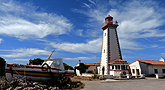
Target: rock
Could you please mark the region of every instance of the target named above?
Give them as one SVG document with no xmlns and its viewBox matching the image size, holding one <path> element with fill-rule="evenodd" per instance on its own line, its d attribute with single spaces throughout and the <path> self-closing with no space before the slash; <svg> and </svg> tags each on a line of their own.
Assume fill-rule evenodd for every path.
<svg viewBox="0 0 165 90">
<path fill-rule="evenodd" d="M 78 88 L 81 84 L 82 83 L 77 83 Z"/>
<path fill-rule="evenodd" d="M 21 87 L 17 87 L 13 90 L 22 90 L 24 88 L 20 86 Z"/>
<path fill-rule="evenodd" d="M 45 89 L 49 86 L 46 85 L 38 85 L 44 89 Z"/>
<path fill-rule="evenodd" d="M 14 88 L 12 87 L 10 87 L 5 90 L 14 90 Z"/>
<path fill-rule="evenodd" d="M 52 89 L 52 86 L 50 86 L 49 89 Z"/>
<path fill-rule="evenodd" d="M 38 82 L 34 82 L 33 85 L 38 85 Z"/>
</svg>

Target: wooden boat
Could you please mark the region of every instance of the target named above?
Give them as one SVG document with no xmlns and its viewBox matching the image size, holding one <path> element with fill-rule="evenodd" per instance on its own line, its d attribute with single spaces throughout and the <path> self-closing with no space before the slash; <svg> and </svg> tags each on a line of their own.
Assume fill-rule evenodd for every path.
<svg viewBox="0 0 165 90">
<path fill-rule="evenodd" d="M 42 65 L 26 65 L 10 64 L 6 64 L 5 68 L 6 68 L 5 70 L 6 78 L 9 82 L 10 80 L 11 82 L 12 78 L 18 77 L 16 78 L 26 77 L 27 80 L 34 81 L 45 81 L 50 80 L 55 77 L 56 77 L 60 74 L 64 75 L 65 77 L 69 77 L 74 76 L 74 71 L 72 70 L 64 70 L 64 66 L 62 60 L 62 59 L 57 58 L 55 59 L 48 59 L 44 61 Z"/>
<path fill-rule="evenodd" d="M 62 60 L 62 58 L 60 58 L 50 59 L 50 57 L 52 54 L 52 52 L 48 59 L 44 60 L 43 64 L 41 65 L 26 65 L 10 64 L 6 64 L 5 67 L 5 72 L 6 78 L 9 82 L 10 81 L 14 78 L 17 78 L 26 77 L 27 80 L 32 81 L 47 81 L 59 76 L 60 75 L 64 75 L 62 76 L 69 77 L 74 76 L 74 70 L 65 70 L 64 67 Z"/>
</svg>

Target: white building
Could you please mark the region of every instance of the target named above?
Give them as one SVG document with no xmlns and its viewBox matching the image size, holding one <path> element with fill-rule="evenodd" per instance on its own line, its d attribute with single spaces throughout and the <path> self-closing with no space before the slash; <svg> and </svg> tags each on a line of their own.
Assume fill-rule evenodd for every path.
<svg viewBox="0 0 165 90">
<path fill-rule="evenodd" d="M 110 62 L 110 70 L 109 71 L 110 75 L 115 76 L 120 76 L 121 74 L 125 75 L 129 73 L 128 70 L 127 65 L 127 61 L 119 59 L 115 60 Z"/>
<path fill-rule="evenodd" d="M 158 74 L 165 74 L 165 59 L 163 58 L 162 57 L 159 61 L 147 60 L 137 60 L 129 65 L 130 67 L 131 72 L 132 76 L 139 76 L 143 74 L 145 74 L 145 76 L 148 76 Z"/>
<path fill-rule="evenodd" d="M 129 71 L 125 69 L 127 68 L 122 68 L 123 66 L 122 56 L 121 54 L 119 42 L 116 28 L 118 27 L 118 24 L 116 20 L 114 24 L 113 21 L 113 16 L 112 18 L 109 14 L 105 19 L 105 24 L 101 27 L 103 30 L 102 45 L 101 58 L 100 69 L 99 74 L 102 75 L 118 75 L 116 76 L 121 75 L 119 74 L 124 72 L 121 70 L 125 70 L 127 72 Z M 124 65 L 128 65 L 127 64 L 127 62 L 124 62 Z M 114 62 L 117 61 L 119 62 Z M 128 66 L 124 66 L 126 67 Z"/>
<path fill-rule="evenodd" d="M 98 63 L 83 63 L 84 65 L 89 66 L 88 69 L 87 68 L 85 73 L 81 73 L 83 74 L 81 75 L 79 70 L 76 69 L 76 72 L 77 76 L 93 76 L 94 74 L 98 74 L 99 69 L 98 69 L 100 65 L 100 62 L 96 62 Z M 76 66 L 76 67 L 80 65 L 81 61 L 79 59 L 79 62 Z"/>
</svg>

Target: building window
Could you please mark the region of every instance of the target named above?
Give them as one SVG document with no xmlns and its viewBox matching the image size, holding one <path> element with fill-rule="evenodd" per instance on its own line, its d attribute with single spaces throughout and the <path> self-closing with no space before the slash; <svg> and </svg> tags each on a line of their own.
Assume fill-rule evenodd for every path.
<svg viewBox="0 0 165 90">
<path fill-rule="evenodd" d="M 118 69 L 120 69 L 120 65 L 116 65 L 118 66 Z"/>
<path fill-rule="evenodd" d="M 120 65 L 116 65 L 115 67 L 116 69 L 120 69 Z"/>
<path fill-rule="evenodd" d="M 162 69 L 162 72 L 165 73 L 165 69 Z"/>
<path fill-rule="evenodd" d="M 156 69 L 153 70 L 155 71 L 153 72 L 158 73 L 158 70 Z"/>
<path fill-rule="evenodd" d="M 112 69 L 114 69 L 114 65 L 112 65 Z"/>
<path fill-rule="evenodd" d="M 104 52 L 105 54 L 105 50 L 104 48 Z"/>
<path fill-rule="evenodd" d="M 135 73 L 135 69 L 132 69 L 132 73 Z"/>
<path fill-rule="evenodd" d="M 106 32 L 105 35 L 106 37 Z"/>
<path fill-rule="evenodd" d="M 122 70 L 126 70 L 125 67 L 125 65 L 121 65 Z"/>
<path fill-rule="evenodd" d="M 115 65 L 115 68 L 118 69 L 117 65 Z"/>
</svg>

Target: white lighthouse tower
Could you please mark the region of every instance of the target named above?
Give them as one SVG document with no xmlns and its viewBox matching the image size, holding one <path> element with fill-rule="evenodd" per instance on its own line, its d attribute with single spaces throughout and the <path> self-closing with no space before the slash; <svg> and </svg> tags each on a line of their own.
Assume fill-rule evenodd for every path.
<svg viewBox="0 0 165 90">
<path fill-rule="evenodd" d="M 101 56 L 100 71 L 100 75 L 109 75 L 110 66 L 110 62 L 115 60 L 120 59 L 122 60 L 122 57 L 119 43 L 118 38 L 117 32 L 116 29 L 118 26 L 118 24 L 116 20 L 114 24 L 113 21 L 113 17 L 109 15 L 105 18 L 105 24 L 101 27 L 103 30 L 102 46 Z"/>
</svg>

